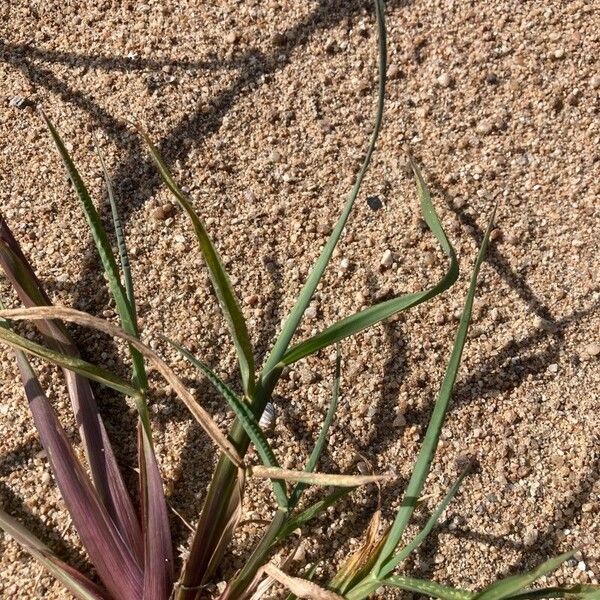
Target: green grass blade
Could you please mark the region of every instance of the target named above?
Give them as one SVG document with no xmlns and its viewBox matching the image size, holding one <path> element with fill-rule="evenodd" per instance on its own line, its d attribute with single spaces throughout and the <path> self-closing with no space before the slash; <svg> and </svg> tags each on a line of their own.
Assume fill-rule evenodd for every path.
<svg viewBox="0 0 600 600">
<path fill-rule="evenodd" d="M 117 245 L 123 278 L 125 293 L 131 309 L 131 314 L 134 322 L 137 327 L 137 315 L 131 268 L 122 224 L 118 208 L 111 179 L 100 147 L 96 139 L 95 147 L 101 166 L 109 200 Z"/>
<path fill-rule="evenodd" d="M 384 320 L 401 311 L 406 310 L 424 302 L 447 290 L 457 280 L 459 269 L 455 252 L 444 231 L 440 220 L 433 205 L 429 191 L 417 165 L 411 160 L 412 167 L 414 172 L 423 218 L 431 231 L 440 244 L 443 251 L 450 259 L 449 269 L 442 279 L 433 287 L 424 291 L 405 295 L 385 301 L 339 321 L 318 334 L 299 344 L 290 349 L 281 359 L 281 364 L 289 365 L 326 347 L 345 338 L 353 335 Z"/>
<path fill-rule="evenodd" d="M 336 362 L 334 379 L 332 387 L 332 399 L 330 403 L 322 426 L 317 440 L 305 467 L 305 471 L 310 472 L 314 471 L 325 446 L 329 430 L 337 409 L 340 386 L 341 362 L 341 357 L 339 343 L 336 346 Z M 303 483 L 298 483 L 293 490 L 290 496 L 289 506 L 291 511 L 296 506 L 304 490 L 307 486 Z"/>
<path fill-rule="evenodd" d="M 121 282 L 118 267 L 109 241 L 97 211 L 92 201 L 89 193 L 77 169 L 55 127 L 44 113 L 40 111 L 53 139 L 79 198 L 82 206 L 104 269 L 108 279 L 110 289 L 124 330 L 138 338 L 138 331 L 134 312 Z M 130 346 L 134 372 L 134 380 L 136 387 L 145 391 L 148 385 L 143 358 L 137 350 Z M 138 409 L 145 428 L 150 434 L 149 418 L 145 401 L 138 404 Z"/>
<path fill-rule="evenodd" d="M 437 523 L 441 515 L 448 506 L 454 497 L 467 474 L 468 470 L 464 470 L 456 482 L 447 493 L 443 500 L 432 514 L 421 531 L 399 552 L 385 565 L 393 570 L 403 561 L 425 540 Z"/>
<path fill-rule="evenodd" d="M 7 328 L 5 324 L 0 321 L 0 340 L 12 347 L 23 351 L 31 355 L 36 356 L 64 368 L 68 369 L 135 399 L 139 397 L 140 392 L 122 379 L 108 371 L 100 367 L 87 362 L 80 358 L 67 355 L 57 352 L 17 334 Z"/>
<path fill-rule="evenodd" d="M 340 488 L 329 494 L 324 498 L 316 502 L 303 511 L 290 518 L 280 530 L 275 541 L 280 541 L 286 538 L 295 530 L 300 528 L 355 489 L 356 488 Z"/>
<path fill-rule="evenodd" d="M 138 127 L 140 133 L 148 146 L 150 154 L 158 169 L 159 173 L 165 184 L 188 215 L 192 223 L 212 281 L 220 306 L 228 324 L 236 348 L 244 390 L 248 397 L 253 397 L 255 370 L 253 352 L 245 320 L 229 278 L 224 268 L 220 255 L 211 240 L 202 221 L 194 210 L 190 201 L 176 183 L 158 150 L 144 131 Z"/>
<path fill-rule="evenodd" d="M 475 596 L 473 600 L 502 600 L 510 597 L 518 593 L 541 577 L 554 571 L 564 562 L 574 555 L 576 551 L 571 551 L 550 559 L 528 573 L 512 576 L 500 581 L 496 582 Z"/>
<path fill-rule="evenodd" d="M 279 464 L 266 437 L 260 428 L 259 423 L 248 404 L 242 400 L 206 365 L 200 361 L 187 350 L 179 344 L 165 336 L 160 336 L 170 344 L 207 378 L 215 388 L 226 400 L 240 421 L 256 448 L 261 460 L 265 466 L 279 468 Z M 282 480 L 274 479 L 272 481 L 279 508 L 287 510 L 288 500 L 285 484 Z"/>
<path fill-rule="evenodd" d="M 495 214 L 494 208 L 476 260 L 457 333 L 448 365 L 418 457 L 406 490 L 403 503 L 397 514 L 388 538 L 374 568 L 374 572 L 377 577 L 381 578 L 389 574 L 392 570 L 387 562 L 400 541 L 414 510 L 417 501 L 420 496 L 436 450 L 441 429 L 443 425 L 457 375 L 469 327 L 479 271 L 486 255 Z"/>
<path fill-rule="evenodd" d="M 394 576 L 386 579 L 381 583 L 385 586 L 396 587 L 411 592 L 434 598 L 438 598 L 442 600 L 474 600 L 475 594 L 469 591 L 453 588 L 431 581 L 421 580 L 404 576 Z M 347 598 L 355 600 L 350 594 Z"/>
<path fill-rule="evenodd" d="M 359 192 L 373 153 L 381 127 L 384 105 L 387 56 L 384 5 L 382 0 L 375 0 L 379 41 L 379 92 L 374 127 L 364 160 L 348 199 L 336 224 L 327 242 L 307 279 L 302 290 L 283 327 L 265 364 L 263 371 L 263 377 L 273 371 L 285 354 L 309 303 L 329 262 L 345 226 Z"/>
<path fill-rule="evenodd" d="M 83 575 L 56 557 L 49 548 L 23 526 L 4 511 L 0 510 L 0 527 L 16 541 L 33 557 L 43 566 L 77 598 L 84 600 L 102 600 L 108 597 L 107 593 Z"/>
</svg>

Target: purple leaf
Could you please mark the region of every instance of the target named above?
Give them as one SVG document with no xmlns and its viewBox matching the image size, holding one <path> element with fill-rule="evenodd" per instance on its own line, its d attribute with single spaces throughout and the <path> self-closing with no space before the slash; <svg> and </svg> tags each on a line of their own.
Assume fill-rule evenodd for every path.
<svg viewBox="0 0 600 600">
<path fill-rule="evenodd" d="M 68 370 L 64 371 L 70 398 L 94 484 L 104 505 L 138 560 L 139 564 L 143 564 L 143 544 L 140 526 L 136 513 L 124 483 L 102 420 L 98 412 L 96 402 L 89 381 L 85 378 Z M 0 265 L 25 306 L 33 306 L 52 305 L 48 297 L 4 219 L 0 215 Z M 45 320 L 34 322 L 51 348 L 72 356 L 79 356 L 79 352 L 63 324 L 57 321 Z"/>
<path fill-rule="evenodd" d="M 16 357 L 28 401 L 41 442 L 47 454 L 50 466 L 65 503 L 84 546 L 102 581 L 112 596 L 121 600 L 142 600 L 143 576 L 141 568 L 136 558 L 119 532 L 78 460 L 57 417 L 43 391 L 28 360 L 22 352 L 16 351 Z"/>
<path fill-rule="evenodd" d="M 144 587 L 143 600 L 167 600 L 172 590 L 174 576 L 171 537 L 167 507 L 160 473 L 150 439 L 142 425 L 140 432 L 142 439 L 140 444 L 141 456 L 140 466 L 141 470 L 140 480 L 145 484 L 145 490 L 143 506 L 144 522 L 145 556 Z"/>
</svg>

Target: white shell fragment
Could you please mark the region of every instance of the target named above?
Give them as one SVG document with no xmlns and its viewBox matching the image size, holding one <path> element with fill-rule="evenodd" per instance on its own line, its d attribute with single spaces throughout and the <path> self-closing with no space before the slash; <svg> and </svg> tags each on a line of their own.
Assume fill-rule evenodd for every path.
<svg viewBox="0 0 600 600">
<path fill-rule="evenodd" d="M 263 431 L 269 431 L 273 429 L 275 424 L 276 416 L 276 412 L 273 404 L 270 400 L 266 405 L 264 410 L 259 421 L 259 425 Z"/>
</svg>

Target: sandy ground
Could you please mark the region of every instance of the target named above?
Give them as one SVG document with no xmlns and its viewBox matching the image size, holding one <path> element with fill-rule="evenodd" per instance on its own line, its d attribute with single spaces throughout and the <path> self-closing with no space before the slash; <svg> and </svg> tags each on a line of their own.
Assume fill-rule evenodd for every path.
<svg viewBox="0 0 600 600">
<path fill-rule="evenodd" d="M 405 145 L 418 158 L 461 262 L 462 280 L 448 293 L 344 344 L 343 399 L 322 469 L 351 470 L 360 452 L 380 470 L 395 470 L 400 479 L 382 490 L 386 517 L 393 512 L 413 463 L 448 355 L 477 243 L 494 202 L 499 202 L 498 226 L 490 259 L 482 271 L 473 330 L 427 492 L 429 508 L 439 500 L 469 455 L 479 464 L 433 537 L 406 566 L 409 573 L 473 589 L 575 546 L 582 552 L 546 581 L 595 582 L 600 575 L 600 406 L 598 202 L 599 198 L 600 16 L 594 2 L 457 2 L 444 0 L 388 1 L 390 78 L 384 127 L 371 169 L 347 231 L 300 333 L 302 337 L 374 301 L 434 284 L 447 264 L 419 219 L 414 185 L 406 170 Z M 160 145 L 182 184 L 188 186 L 237 286 L 259 355 L 263 356 L 337 215 L 363 153 L 372 122 L 376 84 L 376 47 L 370 1 L 173 2 L 90 1 L 83 4 L 10 0 L 0 5 L 0 207 L 55 301 L 108 317 L 114 316 L 79 205 L 38 116 L 26 105 L 40 103 L 64 135 L 104 215 L 108 209 L 91 133 L 99 133 L 115 179 L 129 241 L 145 338 L 166 355 L 224 427 L 232 417 L 209 387 L 154 337 L 158 331 L 176 337 L 237 386 L 235 356 L 186 217 L 172 206 L 128 120 L 142 121 Z M 1 350 L 3 384 L 0 393 L 0 500 L 5 508 L 76 565 L 86 564 L 40 449 L 9 352 Z M 159 381 L 154 393 L 153 418 L 171 504 L 189 521 L 195 521 L 216 455 L 188 414 Z M 328 401 L 333 365 L 329 351 L 294 368 L 277 390 L 279 416 L 273 437 L 285 466 L 301 467 Z M 317 577 L 325 581 L 336 563 L 356 546 L 377 500 L 374 490 L 362 490 L 321 518 L 305 533 L 305 562 L 323 561 Z M 1 539 L 2 598 L 69 597 L 11 541 Z M 101 406 L 126 472 L 133 483 L 135 411 L 123 399 L 99 390 Z M 74 329 L 86 356 L 127 374 L 125 351 L 97 334 Z M 273 501 L 264 484 L 250 487 L 245 517 L 268 518 Z M 44 368 L 44 380 L 69 431 L 75 433 L 57 372 Z M 257 526 L 242 525 L 236 548 L 219 577 L 226 578 L 244 557 Z M 184 548 L 188 531 L 175 516 L 172 527 Z M 391 269 L 379 267 L 386 249 L 394 254 Z M 15 302 L 5 283 L 1 298 Z"/>
</svg>

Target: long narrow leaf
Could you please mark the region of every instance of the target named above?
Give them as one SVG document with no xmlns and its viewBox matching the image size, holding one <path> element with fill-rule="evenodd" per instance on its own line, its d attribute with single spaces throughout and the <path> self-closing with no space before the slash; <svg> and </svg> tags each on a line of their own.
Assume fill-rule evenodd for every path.
<svg viewBox="0 0 600 600">
<path fill-rule="evenodd" d="M 397 514 L 391 529 L 390 534 L 375 566 L 375 574 L 380 578 L 384 577 L 390 573 L 392 569 L 387 563 L 402 537 L 422 490 L 430 468 L 437 446 L 441 429 L 443 425 L 457 375 L 469 327 L 479 271 L 486 255 L 490 235 L 494 221 L 495 209 L 494 209 L 482 242 L 474 267 L 463 311 L 448 365 L 420 451 L 405 493 L 405 498 L 402 505 Z"/>
<path fill-rule="evenodd" d="M 305 471 L 310 472 L 314 471 L 327 441 L 328 433 L 330 427 L 337 409 L 340 385 L 341 363 L 341 357 L 339 343 L 336 346 L 336 361 L 334 379 L 332 387 L 332 398 L 317 440 L 305 467 Z M 290 510 L 296 506 L 306 486 L 304 483 L 298 483 L 293 490 L 289 502 Z"/>
<path fill-rule="evenodd" d="M 353 335 L 386 319 L 399 312 L 410 308 L 427 301 L 448 289 L 457 279 L 459 270 L 455 252 L 444 231 L 440 220 L 433 205 L 429 191 L 417 165 L 411 158 L 411 163 L 415 177 L 423 218 L 431 231 L 440 244 L 443 251 L 450 259 L 449 269 L 439 282 L 431 288 L 421 292 L 404 295 L 385 301 L 339 321 L 318 334 L 299 344 L 290 349 L 281 359 L 281 365 L 289 365 L 324 348 L 345 338 Z"/>
<path fill-rule="evenodd" d="M 20 320 L 35 320 L 56 318 L 86 326 L 124 340 L 134 347 L 149 361 L 153 364 L 183 402 L 205 431 L 235 465 L 241 466 L 241 461 L 237 451 L 231 442 L 225 437 L 209 414 L 199 404 L 181 381 L 164 361 L 152 350 L 136 338 L 109 322 L 74 309 L 63 307 L 33 307 L 0 311 L 0 318 Z M 0 327 L 0 338 L 6 335 L 6 330 Z M 61 356 L 56 360 L 69 361 L 67 357 Z M 85 363 L 94 369 L 99 368 Z"/>
<path fill-rule="evenodd" d="M 134 314 L 121 281 L 116 261 L 109 241 L 97 211 L 92 201 L 89 193 L 78 171 L 56 129 L 44 112 L 39 111 L 49 130 L 79 198 L 92 234 L 93 239 L 109 282 L 109 286 L 125 331 L 131 334 L 137 334 L 137 326 L 134 318 Z M 137 384 L 142 390 L 148 386 L 141 356 L 133 348 L 131 350 Z"/>
<path fill-rule="evenodd" d="M 133 398 L 139 395 L 139 391 L 132 387 L 124 380 L 104 369 L 78 358 L 57 352 L 17 334 L 3 326 L 0 326 L 0 340 L 12 347 L 23 351 L 75 372 Z"/>
<path fill-rule="evenodd" d="M 433 598 L 438 598 L 442 600 L 472 600 L 477 595 L 467 590 L 457 589 L 431 581 L 421 580 L 404 576 L 393 576 L 384 580 L 383 585 L 400 588 L 400 589 Z M 347 596 L 349 600 L 356 600 L 351 594 Z"/>
<path fill-rule="evenodd" d="M 552 587 L 529 590 L 509 596 L 506 600 L 544 600 L 548 598 L 566 598 L 572 600 L 578 599 L 591 600 L 600 600 L 600 586 L 596 585 L 590 585 L 578 584 L 570 587 Z"/>
<path fill-rule="evenodd" d="M 242 400 L 205 364 L 200 361 L 186 349 L 179 344 L 165 336 L 161 336 L 204 375 L 208 378 L 217 391 L 224 397 L 240 421 L 249 437 L 255 446 L 264 465 L 268 467 L 278 468 L 279 464 L 268 441 L 261 429 L 258 421 L 249 406 Z M 275 479 L 273 485 L 279 508 L 286 509 L 288 505 L 288 500 L 285 485 L 282 481 Z"/>
<path fill-rule="evenodd" d="M 433 513 L 419 533 L 399 552 L 387 563 L 388 567 L 393 570 L 413 552 L 427 537 L 438 521 L 441 515 L 453 499 L 464 479 L 468 471 L 465 470 L 454 485 L 450 489 L 440 504 Z"/>
<path fill-rule="evenodd" d="M 253 397 L 255 370 L 253 353 L 245 320 L 238 301 L 217 249 L 213 244 L 202 221 L 194 210 L 191 202 L 176 183 L 158 150 L 144 131 L 138 126 L 139 131 L 147 145 L 161 177 L 180 205 L 188 215 L 192 223 L 223 313 L 228 323 L 237 352 L 241 375 L 245 393 L 249 397 Z"/>
<path fill-rule="evenodd" d="M 66 383 L 76 422 L 90 469 L 92 480 L 103 502 L 122 534 L 141 561 L 143 557 L 142 539 L 138 519 L 118 466 L 88 379 L 68 369 L 63 369 Z M 50 305 L 50 300 L 5 221 L 0 216 L 0 265 L 25 306 Z M 65 327 L 59 322 L 42 320 L 36 321 L 36 325 L 44 337 L 49 347 L 63 354 L 79 357 L 79 352 Z"/>
<path fill-rule="evenodd" d="M 145 395 L 148 385 L 146 372 L 142 355 L 136 348 L 129 345 L 134 371 L 134 382 L 141 391 L 137 406 L 140 417 L 141 428 L 138 439 L 139 469 L 139 481 L 145 549 L 144 600 L 161 600 L 169 595 L 174 576 L 172 547 L 167 504 L 152 441 L 149 415 Z M 126 331 L 139 339 L 133 284 L 125 239 L 111 180 L 106 167 L 100 147 L 96 143 L 96 148 L 103 172 L 110 204 L 124 282 L 124 288 L 116 284 L 118 272 L 114 278 L 109 276 L 111 292 L 117 306 L 128 311 L 125 315 L 120 313 L 120 317 Z M 100 238 L 106 239 L 100 222 L 92 213 L 88 220 L 100 230 Z M 114 261 L 102 261 L 107 275 L 114 267 Z M 110 246 L 103 249 L 106 256 L 113 255 Z M 90 205 L 84 201 L 84 206 Z"/>
<path fill-rule="evenodd" d="M 473 600 L 502 600 L 520 592 L 541 577 L 554 571 L 564 562 L 574 555 L 576 551 L 570 551 L 562 554 L 546 561 L 528 573 L 512 576 L 500 581 L 496 582 L 475 596 Z"/>
<path fill-rule="evenodd" d="M 144 517 L 145 559 L 143 600 L 165 600 L 170 595 L 174 578 L 174 566 L 169 519 L 162 481 L 152 445 L 145 430 L 141 427 L 143 462 L 145 488 Z"/>
<path fill-rule="evenodd" d="M 95 142 L 96 149 L 100 162 L 105 182 L 110 205 L 121 268 L 123 279 L 125 293 L 130 306 L 132 317 L 137 327 L 136 316 L 136 308 L 130 262 L 122 224 L 118 209 L 111 178 L 104 160 L 103 154 L 97 141 Z"/>
<path fill-rule="evenodd" d="M 374 127 L 364 160 L 353 187 L 334 228 L 300 293 L 295 304 L 286 320 L 263 369 L 261 377 L 264 379 L 282 360 L 321 279 L 343 231 L 361 187 L 372 157 L 382 124 L 385 93 L 387 58 L 385 19 L 385 9 L 383 0 L 375 0 L 379 45 L 379 82 L 378 99 Z"/>
<path fill-rule="evenodd" d="M 75 527 L 104 585 L 114 597 L 134 600 L 142 597 L 142 576 L 141 567 L 119 533 L 92 486 L 76 456 L 48 400 L 43 392 L 31 367 L 23 352 L 16 351 L 17 362 L 33 418 L 52 471 Z"/>
<path fill-rule="evenodd" d="M 18 543 L 42 565 L 76 597 L 82 600 L 104 600 L 108 598 L 106 591 L 95 584 L 86 577 L 56 557 L 49 548 L 17 521 L 0 509 L 0 527 Z"/>
</svg>

